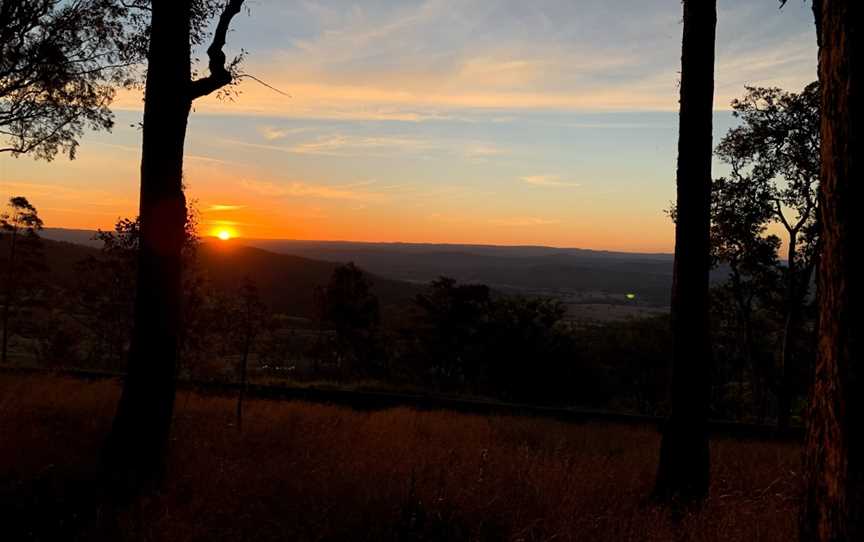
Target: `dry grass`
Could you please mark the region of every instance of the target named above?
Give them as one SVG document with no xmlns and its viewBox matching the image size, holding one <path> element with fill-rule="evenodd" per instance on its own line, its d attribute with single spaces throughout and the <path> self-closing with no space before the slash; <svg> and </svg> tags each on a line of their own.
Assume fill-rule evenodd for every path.
<svg viewBox="0 0 864 542">
<path fill-rule="evenodd" d="M 115 513 L 75 496 L 94 472 L 99 444 L 108 428 L 118 394 L 115 381 L 89 383 L 60 377 L 42 378 L 1 375 L 0 390 L 0 507 L 12 516 L 13 533 L 34 538 L 54 536 L 135 540 L 653 540 L 794 541 L 797 488 L 798 448 L 792 444 L 720 440 L 713 444 L 714 469 L 711 496 L 702 508 L 676 517 L 646 501 L 653 480 L 658 444 L 656 430 L 595 424 L 572 425 L 539 419 L 414 411 L 406 408 L 369 412 L 297 402 L 249 401 L 242 436 L 234 426 L 232 399 L 180 393 L 169 470 L 162 493 Z"/>
</svg>

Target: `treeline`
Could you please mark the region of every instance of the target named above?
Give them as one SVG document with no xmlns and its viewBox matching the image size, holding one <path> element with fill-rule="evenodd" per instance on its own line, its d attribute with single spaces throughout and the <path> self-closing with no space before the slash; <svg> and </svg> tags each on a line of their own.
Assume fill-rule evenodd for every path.
<svg viewBox="0 0 864 542">
<path fill-rule="evenodd" d="M 582 406 L 651 414 L 665 414 L 671 339 L 667 316 L 602 323 L 569 320 L 565 305 L 555 299 L 504 295 L 480 284 L 461 284 L 444 277 L 432 282 L 409 303 L 383 310 L 372 279 L 353 263 L 337 267 L 327 283 L 315 288 L 315 317 L 306 318 L 271 310 L 251 277 L 230 286 L 216 286 L 198 258 L 199 241 L 193 212 L 188 221 L 184 246 L 183 311 L 178 376 L 198 380 L 315 382 L 346 386 L 370 386 L 478 396 L 528 403 Z M 23 198 L 14 198 L 3 216 L 2 250 L 4 314 L 9 314 L 10 363 L 123 372 L 126 366 L 133 316 L 139 221 L 119 219 L 113 231 L 98 231 L 101 250 L 74 264 L 71 283 L 49 282 L 45 255 L 38 233 L 42 226 L 35 209 Z M 734 276 L 713 289 L 712 329 L 715 357 L 711 405 L 714 418 L 760 421 L 779 418 L 781 384 L 778 366 L 784 340 L 783 281 L 765 283 L 754 297 L 748 319 L 749 339 L 744 342 Z M 796 339 L 796 360 L 801 360 L 794 382 L 792 413 L 799 416 L 805 389 L 805 368 L 812 359 L 812 307 L 808 301 Z"/>
</svg>

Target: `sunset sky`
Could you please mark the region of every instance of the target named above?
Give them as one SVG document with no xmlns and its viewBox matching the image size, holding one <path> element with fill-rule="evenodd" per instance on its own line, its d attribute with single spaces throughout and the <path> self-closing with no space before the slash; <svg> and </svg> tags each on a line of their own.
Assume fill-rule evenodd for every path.
<svg viewBox="0 0 864 542">
<path fill-rule="evenodd" d="M 207 98 L 195 103 L 187 137 L 185 174 L 190 197 L 198 202 L 205 235 L 223 224 L 245 237 L 549 245 L 639 251 L 672 251 L 672 227 L 664 211 L 674 197 L 681 6 L 680 0 L 406 0 L 304 1 L 250 0 L 251 14 L 238 16 L 228 39 L 229 50 L 250 52 L 244 70 L 291 94 L 289 98 L 246 79 L 233 103 Z M 141 108 L 141 95 L 124 91 L 116 102 L 116 126 L 112 133 L 87 133 L 75 161 L 59 158 L 49 163 L 0 154 L 0 195 L 27 195 L 49 227 L 106 228 L 120 216 L 136 215 Z M 817 77 L 815 35 L 808 3 L 793 0 L 781 11 L 776 0 L 719 0 L 714 137 L 722 135 L 733 123 L 727 104 L 748 84 L 798 90 Z"/>
</svg>

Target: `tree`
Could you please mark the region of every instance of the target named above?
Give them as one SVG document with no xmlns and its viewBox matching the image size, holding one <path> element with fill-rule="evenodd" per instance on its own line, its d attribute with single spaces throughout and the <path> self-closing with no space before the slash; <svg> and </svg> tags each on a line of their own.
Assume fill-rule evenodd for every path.
<svg viewBox="0 0 864 542">
<path fill-rule="evenodd" d="M 95 334 L 90 360 L 114 370 L 121 369 L 120 362 L 124 360 L 132 327 L 140 234 L 140 219 L 136 218 L 118 218 L 113 230 L 98 230 L 93 239 L 102 243 L 99 254 L 89 256 L 78 263 L 75 301 L 77 305 L 75 313 L 79 322 Z M 198 239 L 197 212 L 193 202 L 188 209 L 182 257 L 183 269 L 183 322 L 181 348 L 184 360 L 192 354 L 191 350 L 199 346 L 198 341 L 189 339 L 189 327 L 199 325 L 198 309 L 205 285 L 197 260 Z"/>
<path fill-rule="evenodd" d="M 150 18 L 142 141 L 140 210 L 140 238 L 134 319 L 127 374 L 117 412 L 106 446 L 105 459 L 112 480 L 118 489 L 135 494 L 158 480 L 170 431 L 176 384 L 177 357 L 180 344 L 182 253 L 187 215 L 182 180 L 184 143 L 188 118 L 193 100 L 219 90 L 232 83 L 237 62 L 227 63 L 223 50 L 230 22 L 241 10 L 244 0 L 229 0 L 221 4 L 204 0 L 153 0 L 149 7 Z M 204 19 L 214 10 L 220 13 L 207 53 L 209 76 L 192 79 L 191 48 Z"/>
<path fill-rule="evenodd" d="M 76 300 L 78 306 L 76 311 L 82 324 L 94 333 L 93 348 L 89 355 L 90 361 L 108 369 L 120 370 L 131 331 L 134 302 L 136 263 L 139 235 L 139 223 L 138 219 L 121 218 L 116 223 L 113 231 L 98 231 L 94 238 L 103 244 L 98 256 L 89 256 L 79 263 Z"/>
<path fill-rule="evenodd" d="M 442 277 L 430 283 L 429 291 L 418 295 L 414 303 L 424 312 L 424 324 L 418 334 L 423 342 L 422 349 L 439 384 L 452 388 L 461 385 L 468 385 L 473 393 L 477 393 L 481 378 L 491 361 L 487 355 L 484 346 L 485 325 L 492 311 L 493 304 L 490 287 L 479 284 L 458 284 L 454 278 Z"/>
<path fill-rule="evenodd" d="M 266 309 L 260 299 L 256 284 L 248 276 L 243 282 L 239 291 L 237 313 L 235 323 L 241 351 L 240 378 L 240 388 L 237 405 L 237 417 L 238 429 L 242 431 L 243 402 L 247 387 L 247 377 L 249 356 L 256 338 L 260 332 L 266 318 Z"/>
<path fill-rule="evenodd" d="M 819 45 L 819 79 L 821 90 L 821 257 L 818 265 L 819 333 L 816 364 L 807 423 L 804 466 L 805 492 L 801 515 L 801 539 L 825 542 L 860 540 L 864 535 L 864 434 L 861 430 L 864 419 L 864 364 L 860 328 L 864 303 L 864 268 L 861 251 L 864 241 L 864 217 L 857 207 L 864 197 L 861 158 L 864 154 L 864 116 L 860 105 L 864 56 L 860 23 L 864 15 L 861 2 L 856 0 L 817 0 L 814 4 Z"/>
<path fill-rule="evenodd" d="M 758 420 L 762 421 L 766 409 L 765 378 L 766 371 L 757 354 L 755 344 L 753 315 L 755 302 L 760 293 L 772 290 L 776 280 L 777 252 L 780 242 L 775 235 L 765 235 L 766 225 L 773 212 L 773 205 L 765 193 L 765 187 L 739 175 L 714 180 L 712 187 L 710 240 L 713 266 L 723 263 L 728 265 L 730 273 L 728 282 L 724 285 L 733 300 L 740 333 L 738 342 L 742 345 L 744 364 L 751 372 L 753 391 L 754 410 Z"/>
<path fill-rule="evenodd" d="M 128 8 L 117 0 L 77 0 L 73 2 L 58 0 L 0 0 L 0 135 L 5 141 L 0 146 L 0 151 L 16 155 L 31 153 L 38 158 L 50 160 L 60 153 L 75 157 L 79 137 L 85 128 L 110 130 L 114 124 L 109 106 L 113 99 L 116 86 L 128 82 L 132 68 L 140 59 L 127 23 Z"/>
<path fill-rule="evenodd" d="M 2 352 L 0 362 L 6 364 L 11 321 L 22 300 L 19 296 L 19 291 L 23 289 L 25 293 L 32 288 L 37 272 L 44 269 L 41 241 L 39 235 L 44 223 L 39 217 L 36 209 L 24 196 L 11 197 L 6 211 L 0 214 L 0 237 L 3 254 L 0 263 L 3 267 L 2 298 Z"/>
<path fill-rule="evenodd" d="M 780 223 L 787 233 L 787 262 L 784 272 L 784 321 L 779 365 L 778 408 L 778 424 L 782 427 L 788 425 L 792 392 L 791 376 L 794 372 L 794 343 L 803 305 L 808 295 L 814 267 L 818 257 L 818 213 L 817 194 L 820 164 L 819 155 L 819 84 L 815 82 L 810 84 L 800 93 L 790 93 L 777 88 L 748 87 L 745 96 L 732 102 L 733 114 L 743 121 L 742 125 L 732 128 L 718 145 L 717 156 L 732 168 L 730 177 L 739 183 L 751 185 L 770 206 L 771 214 L 766 218 Z"/>
<path fill-rule="evenodd" d="M 371 292 L 372 285 L 361 269 L 350 263 L 335 268 L 327 287 L 319 289 L 316 295 L 319 313 L 323 322 L 335 329 L 340 368 L 348 372 L 369 369 L 375 355 L 378 327 L 380 323 L 380 312 L 378 298 Z"/>
<path fill-rule="evenodd" d="M 708 494 L 710 464 L 707 429 L 710 388 L 710 350 L 708 322 L 709 270 L 710 266 L 709 243 L 714 56 L 716 21 L 716 0 L 684 0 L 677 179 L 675 253 L 671 307 L 673 338 L 673 359 L 671 391 L 671 411 L 663 432 L 655 493 L 660 498 L 698 499 Z"/>
</svg>

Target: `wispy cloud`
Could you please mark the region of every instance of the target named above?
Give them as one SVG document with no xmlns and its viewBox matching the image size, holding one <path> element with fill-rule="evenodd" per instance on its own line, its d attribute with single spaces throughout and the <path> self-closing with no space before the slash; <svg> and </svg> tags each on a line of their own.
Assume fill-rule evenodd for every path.
<svg viewBox="0 0 864 542">
<path fill-rule="evenodd" d="M 125 207 L 135 205 L 137 200 L 130 198 L 119 197 L 112 191 L 87 187 L 76 187 L 53 183 L 41 183 L 10 181 L 3 181 L 0 188 L 11 195 L 23 195 L 27 197 L 39 208 L 39 199 L 50 200 L 78 201 L 89 207 Z"/>
<path fill-rule="evenodd" d="M 212 204 L 205 210 L 208 212 L 217 212 L 234 211 L 239 210 L 245 208 L 245 205 L 239 205 L 217 204 Z"/>
<path fill-rule="evenodd" d="M 525 183 L 530 185 L 542 187 L 579 187 L 580 183 L 561 180 L 561 178 L 557 175 L 550 175 L 546 174 L 544 175 L 534 175 L 521 177 L 520 180 Z"/>
<path fill-rule="evenodd" d="M 359 154 L 368 155 L 376 150 L 387 149 L 395 149 L 403 151 L 414 151 L 431 150 L 437 147 L 434 143 L 420 139 L 402 137 L 382 136 L 369 137 L 361 136 L 350 136 L 338 134 L 329 136 L 323 136 L 311 141 L 297 144 L 289 147 L 288 151 L 299 154 L 306 154 L 348 156 Z"/>
<path fill-rule="evenodd" d="M 369 201 L 379 199 L 379 194 L 356 190 L 359 184 L 353 184 L 336 186 L 315 184 L 297 181 L 282 183 L 245 179 L 240 182 L 241 187 L 256 194 L 268 197 L 306 197 L 326 199 L 361 201 Z"/>
<path fill-rule="evenodd" d="M 527 227 L 553 225 L 560 224 L 560 220 L 542 218 L 538 217 L 512 217 L 514 218 L 490 219 L 489 223 L 497 226 L 518 227 Z"/>
<path fill-rule="evenodd" d="M 310 129 L 306 127 L 284 128 L 280 128 L 269 125 L 260 125 L 256 127 L 258 132 L 266 141 L 273 141 L 280 140 L 292 135 L 300 134 L 309 130 Z"/>
</svg>

